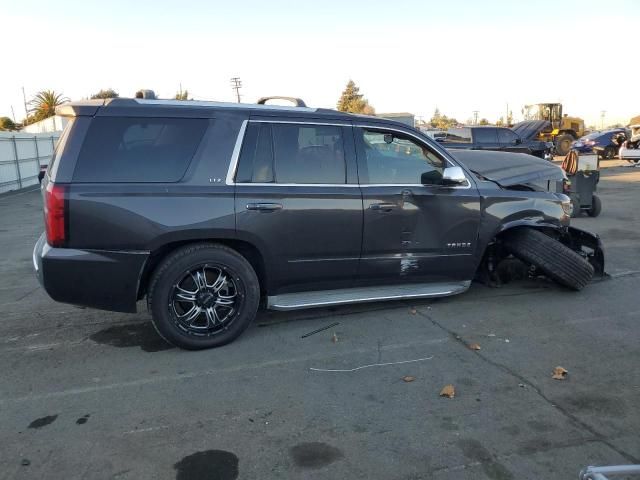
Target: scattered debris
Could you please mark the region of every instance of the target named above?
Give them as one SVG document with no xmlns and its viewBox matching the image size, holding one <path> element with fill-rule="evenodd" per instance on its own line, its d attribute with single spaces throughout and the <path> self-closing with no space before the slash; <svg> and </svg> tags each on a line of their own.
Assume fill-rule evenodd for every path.
<svg viewBox="0 0 640 480">
<path fill-rule="evenodd" d="M 526 385 L 522 383 L 520 383 L 517 385 L 521 388 L 526 388 Z"/>
<path fill-rule="evenodd" d="M 21 460 L 21 465 L 24 466 L 29 466 L 30 464 L 30 460 L 25 458 Z"/>
<path fill-rule="evenodd" d="M 473 343 L 469 345 L 469 349 L 477 351 L 482 349 L 481 348 L 479 344 L 477 343 Z"/>
<path fill-rule="evenodd" d="M 306 338 L 310 336 L 320 332 L 336 326 L 339 325 L 339 322 L 335 322 L 335 323 L 320 328 L 308 333 L 301 336 L 301 338 Z"/>
<path fill-rule="evenodd" d="M 332 336 L 331 340 L 333 343 L 337 343 L 338 342 L 338 338 L 335 332 L 334 332 Z"/>
<path fill-rule="evenodd" d="M 413 376 L 405 376 L 402 378 L 404 382 L 409 383 L 415 381 L 416 378 Z"/>
<path fill-rule="evenodd" d="M 409 312 L 409 313 L 413 315 L 417 314 L 417 310 L 416 307 L 410 307 Z"/>
<path fill-rule="evenodd" d="M 564 368 L 560 366 L 556 366 L 553 371 L 552 378 L 558 380 L 563 380 L 567 377 L 568 371 Z"/>
<path fill-rule="evenodd" d="M 496 334 L 492 333 L 491 333 L 486 336 L 488 337 L 496 337 Z"/>
<path fill-rule="evenodd" d="M 371 367 L 380 366 L 384 366 L 402 364 L 418 362 L 423 361 L 430 360 L 434 357 L 432 356 L 428 357 L 395 362 L 380 363 L 365 365 L 350 369 L 331 369 L 313 368 L 309 369 L 313 371 L 330 372 L 351 372 Z"/>
<path fill-rule="evenodd" d="M 504 343 L 510 343 L 510 340 L 508 339 L 503 340 L 506 342 Z"/>
<path fill-rule="evenodd" d="M 453 385 L 450 384 L 443 387 L 439 395 L 442 396 L 450 398 L 454 398 L 455 396 L 455 389 Z"/>
</svg>

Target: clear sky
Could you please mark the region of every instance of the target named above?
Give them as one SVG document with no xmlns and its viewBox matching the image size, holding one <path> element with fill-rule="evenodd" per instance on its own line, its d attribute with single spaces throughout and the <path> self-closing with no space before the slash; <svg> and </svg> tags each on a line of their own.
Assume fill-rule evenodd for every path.
<svg viewBox="0 0 640 480">
<path fill-rule="evenodd" d="M 29 97 L 41 89 L 54 89 L 73 99 L 85 98 L 102 88 L 114 88 L 123 96 L 132 96 L 138 88 L 151 88 L 162 98 L 173 97 L 181 84 L 197 99 L 233 101 L 229 78 L 237 75 L 243 80 L 243 101 L 252 102 L 262 95 L 300 96 L 311 106 L 333 108 L 348 79 L 354 79 L 377 112 L 409 111 L 429 118 L 437 105 L 441 112 L 464 122 L 475 111 L 492 121 L 505 114 L 507 101 L 517 120 L 523 104 L 562 100 L 567 114 L 582 116 L 589 124 L 600 125 L 600 112 L 606 109 L 605 123 L 627 122 L 631 116 L 640 115 L 640 100 L 636 93 L 640 70 L 637 60 L 640 25 L 640 0 L 527 1 L 471 0 L 410 1 L 344 0 L 300 1 L 265 0 L 209 1 L 83 0 L 0 0 L 0 31 L 3 39 L 0 80 L 0 116 L 11 116 L 12 105 L 18 121 L 24 117 L 21 86 Z"/>
</svg>

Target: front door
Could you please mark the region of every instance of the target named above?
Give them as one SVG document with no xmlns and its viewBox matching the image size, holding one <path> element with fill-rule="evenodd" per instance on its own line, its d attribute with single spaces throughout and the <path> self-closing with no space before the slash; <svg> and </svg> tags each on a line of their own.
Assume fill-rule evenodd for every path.
<svg viewBox="0 0 640 480">
<path fill-rule="evenodd" d="M 295 123 L 285 120 L 249 120 L 235 176 L 235 196 L 236 230 L 238 237 L 258 247 L 265 264 L 265 274 L 269 296 L 294 291 L 333 289 L 352 286 L 357 272 L 362 238 L 362 201 L 356 175 L 355 152 L 350 125 L 331 124 Z"/>
<path fill-rule="evenodd" d="M 412 133 L 373 127 L 354 128 L 358 155 L 358 171 L 363 197 L 363 247 L 358 279 L 360 285 L 376 284 L 463 281 L 473 278 L 475 265 L 474 258 L 480 218 L 479 193 L 470 179 L 465 186 L 447 187 L 441 185 L 443 169 L 447 166 L 453 166 L 453 162 L 432 146 Z"/>
</svg>

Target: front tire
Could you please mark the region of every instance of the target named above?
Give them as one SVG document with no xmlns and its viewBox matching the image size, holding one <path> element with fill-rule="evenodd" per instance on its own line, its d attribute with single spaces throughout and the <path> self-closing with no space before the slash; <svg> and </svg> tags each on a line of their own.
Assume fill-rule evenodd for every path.
<svg viewBox="0 0 640 480">
<path fill-rule="evenodd" d="M 580 255 L 558 241 L 538 230 L 530 228 L 517 228 L 507 233 L 504 242 L 505 246 L 513 255 L 526 263 L 534 266 L 544 273 L 547 277 L 564 286 L 574 290 L 580 290 L 586 286 L 593 277 L 594 269 L 592 265 Z"/>
<path fill-rule="evenodd" d="M 255 271 L 245 258 L 232 249 L 216 243 L 199 243 L 185 246 L 170 254 L 156 269 L 150 281 L 148 304 L 154 326 L 162 338 L 180 348 L 194 350 L 217 347 L 231 342 L 241 335 L 255 318 L 260 298 L 260 287 Z"/>
</svg>

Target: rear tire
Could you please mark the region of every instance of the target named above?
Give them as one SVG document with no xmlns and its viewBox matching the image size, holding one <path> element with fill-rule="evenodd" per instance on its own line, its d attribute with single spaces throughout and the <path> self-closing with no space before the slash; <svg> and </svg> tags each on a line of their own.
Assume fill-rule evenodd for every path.
<svg viewBox="0 0 640 480">
<path fill-rule="evenodd" d="M 535 266 L 547 276 L 559 284 L 574 290 L 580 290 L 586 286 L 593 277 L 594 271 L 592 265 L 577 253 L 558 241 L 538 230 L 530 228 L 517 228 L 510 232 L 507 232 L 504 242 L 505 247 L 516 257 L 528 264 Z"/>
<path fill-rule="evenodd" d="M 222 245 L 213 243 L 198 243 L 183 247 L 170 254 L 156 269 L 149 284 L 148 306 L 152 316 L 153 325 L 162 338 L 180 348 L 195 350 L 216 347 L 232 342 L 246 329 L 255 318 L 260 298 L 259 282 L 254 270 L 247 260 L 234 250 Z"/>
<path fill-rule="evenodd" d="M 598 196 L 594 194 L 592 197 L 592 203 L 591 207 L 588 211 L 588 215 L 591 217 L 598 217 L 601 212 L 601 210 L 602 206 L 601 201 Z"/>
<path fill-rule="evenodd" d="M 569 153 L 571 144 L 575 140 L 571 135 L 567 134 L 563 134 L 556 137 L 555 144 L 556 150 L 556 154 L 560 156 L 565 156 Z"/>
</svg>

